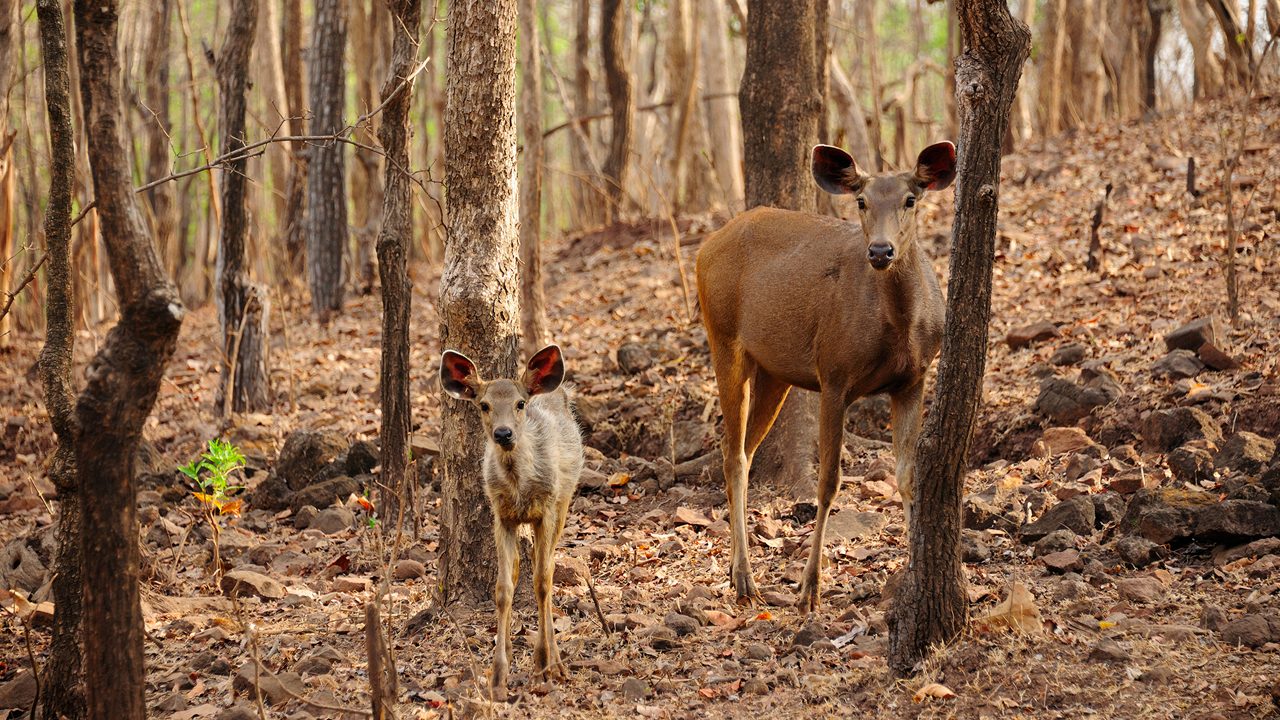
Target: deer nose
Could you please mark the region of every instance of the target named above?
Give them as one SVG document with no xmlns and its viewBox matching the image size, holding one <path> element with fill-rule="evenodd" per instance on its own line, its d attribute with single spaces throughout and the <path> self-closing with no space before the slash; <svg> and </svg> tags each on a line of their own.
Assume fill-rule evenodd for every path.
<svg viewBox="0 0 1280 720">
<path fill-rule="evenodd" d="M 513 442 L 513 432 L 511 428 L 505 427 L 498 427 L 493 432 L 494 441 L 505 447 L 510 446 Z"/>
<path fill-rule="evenodd" d="M 885 269 L 890 265 L 894 258 L 895 252 L 892 244 L 885 242 L 873 242 L 868 247 L 868 259 L 873 267 L 877 269 Z"/>
</svg>

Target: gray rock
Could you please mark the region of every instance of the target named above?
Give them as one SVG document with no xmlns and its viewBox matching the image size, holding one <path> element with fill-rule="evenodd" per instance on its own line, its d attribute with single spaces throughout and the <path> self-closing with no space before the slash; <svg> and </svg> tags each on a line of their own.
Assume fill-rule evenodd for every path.
<svg viewBox="0 0 1280 720">
<path fill-rule="evenodd" d="M 29 670 L 24 669 L 19 671 L 9 680 L 0 684 L 0 709 L 8 709 L 25 710 L 31 706 L 35 699 L 37 685 L 35 677 Z"/>
<path fill-rule="evenodd" d="M 1083 344 L 1072 342 L 1060 346 L 1050 358 L 1050 364 L 1057 366 L 1066 366 L 1075 365 L 1083 360 L 1087 355 L 1087 349 Z"/>
<path fill-rule="evenodd" d="M 228 572 L 221 578 L 221 588 L 228 597 L 245 597 L 251 595 L 270 600 L 284 597 L 285 589 L 281 583 L 265 575 L 254 571 L 237 569 Z"/>
<path fill-rule="evenodd" d="M 353 478 L 343 475 L 318 482 L 294 493 L 289 498 L 289 506 L 296 512 L 300 511 L 302 507 L 309 505 L 320 509 L 327 508 L 336 503 L 344 502 L 352 494 L 359 494 L 362 489 L 360 482 Z"/>
<path fill-rule="evenodd" d="M 759 678 L 749 678 L 743 684 L 741 690 L 744 695 L 766 695 L 769 691 L 769 686 L 765 681 Z"/>
<path fill-rule="evenodd" d="M 1093 647 L 1090 652 L 1089 657 L 1089 662 L 1122 663 L 1129 661 L 1130 657 L 1129 653 L 1125 650 L 1115 641 L 1107 638 L 1102 638 Z"/>
<path fill-rule="evenodd" d="M 1017 522 L 1004 507 L 997 505 L 988 497 L 983 494 L 972 494 L 965 497 L 963 501 L 963 527 L 972 530 L 980 530 L 997 529 L 1011 534 L 1016 530 Z"/>
<path fill-rule="evenodd" d="M 1127 508 L 1127 504 L 1122 496 L 1115 492 L 1108 491 L 1089 495 L 1095 509 L 1095 521 L 1096 527 L 1101 527 L 1107 524 L 1120 522 Z"/>
<path fill-rule="evenodd" d="M 1055 323 L 1044 321 L 1013 329 L 1009 331 L 1006 337 L 1006 342 L 1011 349 L 1018 349 L 1040 341 L 1047 340 L 1060 335 Z"/>
<path fill-rule="evenodd" d="M 252 698 L 256 678 L 258 688 L 262 693 L 264 701 L 272 705 L 284 704 L 296 696 L 305 696 L 305 687 L 300 676 L 296 672 L 270 673 L 265 668 L 258 675 L 253 660 L 242 665 L 233 681 L 233 687 L 237 692 L 246 693 Z"/>
<path fill-rule="evenodd" d="M 47 569 L 29 537 L 21 537 L 13 540 L 0 549 L 0 588 L 7 589 L 21 590 L 28 594 L 34 592 L 44 584 L 47 574 Z"/>
<path fill-rule="evenodd" d="M 760 643 L 750 643 L 744 649 L 746 657 L 754 660 L 763 661 L 771 659 L 774 654 L 772 649 L 767 645 Z"/>
<path fill-rule="evenodd" d="M 636 702 L 646 699 L 652 692 L 648 684 L 637 678 L 633 677 L 625 680 L 622 684 L 620 690 L 621 694 L 629 701 Z"/>
<path fill-rule="evenodd" d="M 674 631 L 679 636 L 683 636 L 691 634 L 697 631 L 700 627 L 700 623 L 692 617 L 675 612 L 669 612 L 664 619 L 664 625 Z"/>
<path fill-rule="evenodd" d="M 1209 604 L 1202 607 L 1200 619 L 1200 627 L 1212 631 L 1219 631 L 1227 626 L 1229 619 L 1225 609 L 1217 605 Z"/>
<path fill-rule="evenodd" d="M 1213 317 L 1202 317 L 1194 320 L 1172 331 L 1163 337 L 1168 350 L 1183 349 L 1196 352 L 1204 343 L 1217 343 L 1217 329 Z"/>
<path fill-rule="evenodd" d="M 1024 542 L 1033 542 L 1039 540 L 1054 531 L 1064 527 L 1078 535 L 1087 537 L 1092 534 L 1095 525 L 1096 513 L 1092 500 L 1086 496 L 1076 496 L 1051 507 L 1036 521 L 1023 527 L 1020 534 Z"/>
<path fill-rule="evenodd" d="M 674 422 L 672 426 L 672 436 L 674 443 L 674 453 L 677 464 L 702 455 L 704 450 L 704 441 L 706 433 L 706 426 L 700 422 L 683 420 Z"/>
<path fill-rule="evenodd" d="M 1163 557 L 1163 550 L 1160 546 L 1143 537 L 1127 536 L 1117 541 L 1115 548 L 1118 555 L 1122 561 L 1139 568 L 1145 567 Z"/>
<path fill-rule="evenodd" d="M 1160 581 L 1152 577 L 1124 578 L 1116 582 L 1118 594 L 1121 598 L 1130 602 L 1147 604 L 1156 602 L 1164 596 L 1166 591 Z"/>
<path fill-rule="evenodd" d="M 1205 365 L 1193 350 L 1177 349 L 1170 352 L 1152 364 L 1151 369 L 1153 375 L 1174 380 L 1192 378 L 1204 370 Z"/>
<path fill-rule="evenodd" d="M 1077 550 L 1070 549 L 1049 553 L 1040 558 L 1051 573 L 1060 574 L 1080 572 L 1085 568 Z"/>
<path fill-rule="evenodd" d="M 1187 407 L 1152 411 L 1142 422 L 1142 436 L 1148 448 L 1154 451 L 1167 452 L 1192 440 L 1203 439 L 1216 444 L 1222 441 L 1222 434 L 1217 424 L 1203 411 L 1198 408 Z"/>
<path fill-rule="evenodd" d="M 1213 459 L 1215 468 L 1224 473 L 1232 470 L 1248 475 L 1258 475 L 1276 452 L 1276 442 L 1250 432 L 1240 431 L 1229 437 Z"/>
<path fill-rule="evenodd" d="M 1251 614 L 1227 623 L 1220 631 L 1220 636 L 1223 642 L 1232 645 L 1241 645 L 1253 648 L 1258 648 L 1268 643 L 1280 640 L 1280 616 L 1265 616 L 1257 614 Z"/>
<path fill-rule="evenodd" d="M 379 452 L 376 446 L 368 441 L 363 440 L 353 443 L 347 451 L 345 465 L 346 474 L 353 477 L 370 473 L 380 462 Z"/>
<path fill-rule="evenodd" d="M 1198 537 L 1206 539 L 1239 538 L 1260 538 L 1280 535 L 1280 509 L 1269 503 L 1252 500 L 1227 500 L 1217 504 L 1204 507 L 1197 514 L 1193 533 Z"/>
<path fill-rule="evenodd" d="M 404 580 L 421 578 L 425 576 L 427 572 L 424 564 L 416 560 L 410 559 L 399 559 L 396 564 L 393 573 L 394 578 L 400 580 Z"/>
<path fill-rule="evenodd" d="M 274 474 L 283 479 L 288 488 L 295 491 L 306 487 L 325 466 L 336 459 L 346 451 L 348 445 L 343 438 L 336 433 L 325 431 L 298 430 L 290 434 L 286 439 L 277 461 Z"/>
<path fill-rule="evenodd" d="M 1167 456 L 1166 461 L 1171 473 L 1176 480 L 1193 485 L 1203 481 L 1211 480 L 1215 471 L 1213 455 L 1200 443 L 1195 441 L 1183 445 L 1171 451 Z"/>
<path fill-rule="evenodd" d="M 888 518 L 882 513 L 868 511 L 860 512 L 854 512 L 850 510 L 844 510 L 829 516 L 826 528 L 827 536 L 847 540 L 854 540 L 872 537 L 879 534 L 888 523 Z"/>
<path fill-rule="evenodd" d="M 304 530 L 311 526 L 315 519 L 319 515 L 319 511 L 314 505 L 303 505 L 294 513 L 294 527 L 298 530 Z"/>
<path fill-rule="evenodd" d="M 1216 497 L 1209 493 L 1169 488 L 1140 489 L 1130 502 L 1129 507 L 1119 525 L 1119 530 L 1123 533 L 1138 535 L 1160 545 L 1189 538 L 1194 535 L 1197 515 L 1201 509 L 1216 504 Z"/>
<path fill-rule="evenodd" d="M 644 371 L 654 364 L 654 360 L 648 349 L 643 345 L 634 342 L 624 344 L 617 349 L 617 363 L 620 370 L 627 374 L 636 374 Z"/>
<path fill-rule="evenodd" d="M 320 531 L 327 535 L 339 533 L 351 528 L 355 523 L 355 517 L 353 511 L 341 506 L 334 506 L 321 511 L 309 527 Z"/>
<path fill-rule="evenodd" d="M 1064 528 L 1052 531 L 1034 543 L 1034 555 L 1038 557 L 1066 550 L 1075 548 L 1077 535 L 1069 529 Z"/>
<path fill-rule="evenodd" d="M 1051 419 L 1059 425 L 1068 426 L 1089 415 L 1095 408 L 1109 404 L 1120 396 L 1123 390 L 1109 370 L 1102 372 L 1092 372 L 1088 375 L 1082 370 L 1081 377 L 1082 383 L 1074 383 L 1062 377 L 1048 377 L 1041 381 L 1040 390 L 1034 408 L 1038 413 Z"/>
<path fill-rule="evenodd" d="M 987 562 L 991 556 L 991 551 L 983 539 L 981 533 L 965 529 L 962 535 L 962 562 L 974 564 Z"/>
</svg>

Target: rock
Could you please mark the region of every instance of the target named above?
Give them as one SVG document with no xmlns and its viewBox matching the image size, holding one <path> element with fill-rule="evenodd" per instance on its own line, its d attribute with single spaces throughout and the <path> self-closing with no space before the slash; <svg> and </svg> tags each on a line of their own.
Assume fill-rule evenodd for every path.
<svg viewBox="0 0 1280 720">
<path fill-rule="evenodd" d="M 353 443 L 347 452 L 345 466 L 346 474 L 353 477 L 370 473 L 380 462 L 379 450 L 372 442 L 361 440 Z"/>
<path fill-rule="evenodd" d="M 875 536 L 888 524 L 888 518 L 884 514 L 869 511 L 861 512 L 854 512 L 850 510 L 844 510 L 829 516 L 826 531 L 832 537 L 847 540 L 856 540 Z"/>
<path fill-rule="evenodd" d="M 1280 507 L 1280 461 L 1273 460 L 1271 466 L 1266 470 L 1262 474 L 1259 481 L 1262 486 L 1270 492 L 1271 502 Z"/>
<path fill-rule="evenodd" d="M 259 720 L 259 716 L 257 712 L 247 705 L 237 704 L 224 710 L 215 716 L 214 720 Z"/>
<path fill-rule="evenodd" d="M 296 513 L 304 506 L 310 505 L 322 509 L 327 508 L 334 504 L 343 502 L 352 494 L 359 494 L 362 489 L 360 482 L 351 477 L 341 475 L 336 477 L 316 483 L 294 493 L 289 497 L 288 504 Z"/>
<path fill-rule="evenodd" d="M 188 703 L 185 697 L 181 693 L 175 692 L 170 694 L 158 702 L 153 708 L 166 713 L 174 713 L 186 709 Z"/>
<path fill-rule="evenodd" d="M 0 684 L 0 709 L 19 710 L 26 710 L 31 706 L 35 699 L 37 688 L 36 678 L 32 672 L 22 668 L 9 680 Z"/>
<path fill-rule="evenodd" d="M 393 573 L 395 579 L 402 580 L 415 579 L 425 577 L 427 572 L 425 566 L 421 562 L 411 559 L 402 559 L 397 561 Z"/>
<path fill-rule="evenodd" d="M 660 625 L 641 629 L 636 632 L 637 639 L 646 639 L 649 646 L 656 650 L 666 650 L 674 648 L 678 645 L 676 632 L 665 625 Z"/>
<path fill-rule="evenodd" d="M 1107 638 L 1102 638 L 1096 643 L 1091 650 L 1088 658 L 1090 662 L 1119 663 L 1128 662 L 1130 658 L 1129 653 L 1125 650 L 1115 641 Z"/>
<path fill-rule="evenodd" d="M 618 368 L 626 374 L 633 375 L 644 371 L 654 365 L 654 359 L 646 347 L 638 343 L 631 342 L 624 344 L 618 348 L 616 355 Z"/>
<path fill-rule="evenodd" d="M 746 657 L 753 660 L 762 661 L 766 661 L 772 658 L 774 654 L 772 649 L 767 645 L 757 642 L 755 643 L 749 643 L 744 650 Z"/>
<path fill-rule="evenodd" d="M 684 524 L 696 527 L 707 527 L 711 525 L 712 521 L 699 511 L 683 506 L 678 506 L 675 511 L 673 517 L 675 525 Z"/>
<path fill-rule="evenodd" d="M 252 698 L 256 678 L 257 686 L 266 702 L 273 705 L 283 704 L 295 696 L 304 696 L 306 691 L 305 687 L 300 676 L 294 672 L 287 672 L 276 674 L 268 672 L 265 668 L 258 674 L 255 662 L 250 661 L 242 665 L 233 682 L 233 688 L 238 692 L 246 693 Z"/>
<path fill-rule="evenodd" d="M 677 464 L 702 455 L 704 450 L 704 442 L 706 426 L 701 422 L 682 420 L 673 422 L 672 428 L 673 450 Z"/>
<path fill-rule="evenodd" d="M 1036 521 L 1022 527 L 1020 534 L 1024 542 L 1034 542 L 1061 528 L 1065 528 L 1080 536 L 1089 536 L 1093 532 L 1096 516 L 1093 503 L 1088 496 L 1076 496 L 1051 507 Z"/>
<path fill-rule="evenodd" d="M 741 692 L 746 695 L 766 695 L 769 691 L 769 686 L 765 681 L 759 678 L 749 678 L 743 684 L 741 688 Z"/>
<path fill-rule="evenodd" d="M 1071 549 L 1048 553 L 1040 558 L 1050 572 L 1058 574 L 1064 574 L 1068 572 L 1081 572 L 1084 566 L 1078 551 Z"/>
<path fill-rule="evenodd" d="M 262 510 L 277 511 L 285 509 L 289 507 L 288 499 L 291 493 L 290 489 L 284 479 L 272 473 L 249 492 L 249 505 L 254 508 Z"/>
<path fill-rule="evenodd" d="M 1201 508 L 1197 513 L 1193 532 L 1197 537 L 1206 539 L 1270 537 L 1280 535 L 1280 509 L 1269 503 L 1252 500 L 1228 500 Z"/>
<path fill-rule="evenodd" d="M 1212 343 L 1206 342 L 1197 349 L 1197 355 L 1207 366 L 1215 370 L 1222 371 L 1232 370 L 1240 367 L 1240 362 L 1233 357 L 1222 350 Z"/>
<path fill-rule="evenodd" d="M 962 562 L 974 564 L 987 562 L 991 556 L 991 551 L 983 540 L 981 533 L 966 529 L 962 535 Z"/>
<path fill-rule="evenodd" d="M 697 620 L 692 617 L 676 612 L 669 612 L 664 619 L 664 625 L 674 631 L 679 637 L 696 632 L 701 625 Z"/>
<path fill-rule="evenodd" d="M 283 480 L 290 490 L 299 490 L 310 484 L 315 476 L 328 464 L 338 458 L 348 448 L 345 440 L 338 434 L 327 431 L 298 430 L 289 434 L 280 453 L 273 473 Z"/>
<path fill-rule="evenodd" d="M 590 575 L 590 570 L 586 562 L 578 558 L 570 556 L 564 556 L 555 558 L 553 574 L 553 585 L 560 587 L 582 587 L 587 585 Z"/>
<path fill-rule="evenodd" d="M 1019 349 L 1037 342 L 1060 336 L 1060 334 L 1055 324 L 1045 321 L 1010 330 L 1006 337 L 1006 342 L 1011 349 Z"/>
<path fill-rule="evenodd" d="M 21 590 L 28 594 L 33 593 L 44 584 L 48 570 L 29 537 L 22 537 L 13 540 L 0 549 L 0 589 L 8 589 Z"/>
<path fill-rule="evenodd" d="M 281 583 L 263 574 L 248 570 L 233 570 L 226 573 L 221 580 L 221 588 L 228 597 L 242 597 L 253 595 L 269 600 L 282 598 L 285 594 L 285 588 Z"/>
<path fill-rule="evenodd" d="M 1139 568 L 1145 567 L 1163 557 L 1163 550 L 1160 546 L 1143 537 L 1127 536 L 1116 542 L 1115 550 L 1122 561 Z"/>
<path fill-rule="evenodd" d="M 334 665 L 343 661 L 343 657 L 334 647 L 327 645 L 322 645 L 313 650 L 295 664 L 292 670 L 300 675 L 322 675 L 330 673 Z"/>
<path fill-rule="evenodd" d="M 1096 408 L 1112 402 L 1122 393 L 1122 387 L 1108 374 L 1095 374 L 1082 385 L 1060 377 L 1048 377 L 1041 381 L 1040 392 L 1033 408 L 1040 414 L 1049 418 L 1057 424 L 1067 426 L 1087 416 Z"/>
<path fill-rule="evenodd" d="M 1241 645 L 1253 648 L 1258 648 L 1270 642 L 1280 641 L 1280 616 L 1265 616 L 1257 614 L 1250 614 L 1225 624 L 1220 631 L 1220 636 L 1223 642 L 1232 645 Z"/>
<path fill-rule="evenodd" d="M 649 696 L 652 692 L 649 686 L 643 681 L 637 678 L 633 677 L 625 680 L 622 684 L 620 690 L 621 694 L 628 700 L 632 702 L 637 702 L 643 700 Z"/>
<path fill-rule="evenodd" d="M 1034 543 L 1034 553 L 1037 557 L 1074 548 L 1076 544 L 1077 536 L 1073 531 L 1064 528 L 1049 533 Z"/>
<path fill-rule="evenodd" d="M 353 511 L 341 506 L 334 506 L 321 511 L 311 523 L 310 528 L 318 530 L 327 535 L 335 534 L 349 529 L 355 524 L 355 517 Z"/>
<path fill-rule="evenodd" d="M 1051 357 L 1049 362 L 1055 366 L 1068 366 L 1077 364 L 1087 356 L 1087 349 L 1083 344 L 1072 342 L 1060 346 Z"/>
<path fill-rule="evenodd" d="M 1073 483 L 1078 481 L 1102 465 L 1101 461 L 1089 455 L 1082 453 L 1075 453 L 1068 460 L 1063 470 L 1064 479 L 1069 483 Z"/>
<path fill-rule="evenodd" d="M 1165 593 L 1165 587 L 1156 579 L 1152 577 L 1137 577 L 1118 580 L 1116 584 L 1118 593 L 1121 599 L 1131 602 L 1145 604 L 1154 603 L 1163 597 Z"/>
<path fill-rule="evenodd" d="M 1229 619 L 1225 609 L 1217 605 L 1208 604 L 1202 607 L 1200 618 L 1200 627 L 1212 631 L 1219 631 L 1228 624 Z"/>
<path fill-rule="evenodd" d="M 334 578 L 331 588 L 333 592 L 356 593 L 361 593 L 366 592 L 372 589 L 374 585 L 374 581 L 371 577 L 358 575 L 344 575 Z"/>
<path fill-rule="evenodd" d="M 1276 453 L 1276 442 L 1247 431 L 1238 431 L 1224 442 L 1213 460 L 1214 466 L 1218 471 L 1225 474 L 1232 470 L 1248 475 L 1258 475 Z"/>
<path fill-rule="evenodd" d="M 1173 380 L 1192 378 L 1204 370 L 1205 365 L 1192 350 L 1177 349 L 1170 352 L 1151 365 L 1151 372 L 1157 377 L 1163 377 Z"/>
<path fill-rule="evenodd" d="M 1171 451 L 1166 458 L 1167 465 L 1175 480 L 1193 485 L 1213 479 L 1214 469 L 1214 458 L 1203 441 L 1192 441 Z"/>
<path fill-rule="evenodd" d="M 1140 490 L 1154 488 L 1159 486 L 1159 477 L 1151 473 L 1146 472 L 1140 468 L 1121 472 L 1106 481 L 1105 486 L 1108 492 L 1120 495 L 1132 495 Z"/>
<path fill-rule="evenodd" d="M 1071 573 L 1064 577 L 1051 587 L 1051 596 L 1057 600 L 1073 600 L 1092 595 L 1094 591 L 1093 587 L 1080 579 L 1079 574 Z"/>
<path fill-rule="evenodd" d="M 304 530 L 311 526 L 315 518 L 319 515 L 319 511 L 315 506 L 309 505 L 303 505 L 294 514 L 294 527 L 298 530 Z"/>
<path fill-rule="evenodd" d="M 1033 452 L 1040 457 L 1051 457 L 1084 449 L 1095 444 L 1083 430 L 1077 427 L 1053 427 L 1046 429 L 1033 446 Z"/>
<path fill-rule="evenodd" d="M 1201 409 L 1190 407 L 1179 407 L 1170 409 L 1152 411 L 1142 422 L 1142 436 L 1149 449 L 1154 451 L 1167 452 L 1191 440 L 1203 439 L 1216 444 L 1222 441 L 1221 432 L 1217 424 Z"/>
<path fill-rule="evenodd" d="M 811 624 L 807 624 L 795 633 L 792 642 L 792 646 L 811 646 L 821 640 L 827 640 L 827 637 L 821 626 Z"/>
<path fill-rule="evenodd" d="M 972 530 L 980 530 L 997 529 L 1011 533 L 1016 529 L 1017 521 L 1011 518 L 1002 507 L 997 505 L 982 494 L 973 494 L 965 496 L 963 503 L 963 527 Z"/>
<path fill-rule="evenodd" d="M 1101 528 L 1103 525 L 1120 522 L 1127 508 L 1126 502 L 1117 492 L 1107 491 L 1089 496 L 1095 508 L 1095 527 Z"/>
<path fill-rule="evenodd" d="M 1143 489 L 1135 494 L 1119 526 L 1120 533 L 1135 534 L 1161 545 L 1191 537 L 1194 533 L 1197 513 L 1203 508 L 1216 503 L 1216 497 L 1205 492 L 1168 488 Z"/>
<path fill-rule="evenodd" d="M 1214 551 L 1213 556 L 1214 563 L 1219 566 L 1228 564 L 1244 558 L 1255 557 L 1260 557 L 1270 554 L 1280 553 L 1280 538 L 1264 538 L 1250 543 L 1229 548 L 1223 547 Z"/>
<path fill-rule="evenodd" d="M 1168 333 L 1164 337 L 1166 347 L 1169 351 L 1180 349 L 1195 351 L 1204 344 L 1217 342 L 1217 329 L 1214 320 L 1211 316 L 1198 318 Z"/>
</svg>

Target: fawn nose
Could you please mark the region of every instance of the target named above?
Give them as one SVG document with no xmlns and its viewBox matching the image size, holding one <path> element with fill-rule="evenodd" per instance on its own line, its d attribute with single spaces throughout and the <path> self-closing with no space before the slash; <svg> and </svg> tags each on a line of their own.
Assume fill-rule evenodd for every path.
<svg viewBox="0 0 1280 720">
<path fill-rule="evenodd" d="M 505 447 L 509 447 L 513 442 L 513 432 L 511 428 L 505 427 L 498 427 L 493 432 L 494 441 Z"/>
<path fill-rule="evenodd" d="M 868 247 L 868 259 L 873 267 L 880 270 L 887 268 L 894 259 L 895 252 L 892 244 L 885 242 L 873 242 Z"/>
</svg>

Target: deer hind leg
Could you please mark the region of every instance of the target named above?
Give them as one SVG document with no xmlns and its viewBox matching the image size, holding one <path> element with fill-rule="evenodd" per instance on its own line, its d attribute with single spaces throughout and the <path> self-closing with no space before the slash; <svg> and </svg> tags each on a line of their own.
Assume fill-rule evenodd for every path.
<svg viewBox="0 0 1280 720">
<path fill-rule="evenodd" d="M 494 532 L 497 549 L 497 575 L 495 593 L 497 632 L 490 686 L 492 699 L 496 701 L 505 701 L 507 692 L 507 678 L 511 655 L 510 622 L 512 601 L 519 574 L 519 558 L 516 533 L 514 527 L 508 527 L 495 518 Z"/>
<path fill-rule="evenodd" d="M 891 396 L 891 415 L 893 442 L 896 461 L 896 480 L 903 504 L 907 544 L 910 548 L 912 514 L 913 510 L 915 458 L 921 426 L 923 399 L 923 382 L 919 382 Z"/>
<path fill-rule="evenodd" d="M 557 502 L 553 514 L 545 515 L 535 529 L 534 546 L 534 587 L 539 622 L 537 638 L 535 642 L 534 659 L 535 672 L 543 679 L 553 679 L 565 680 L 567 676 L 559 654 L 554 632 L 553 599 L 554 552 L 564 525 L 568 502 Z"/>
<path fill-rule="evenodd" d="M 762 368 L 757 367 L 750 390 L 750 409 L 745 436 L 745 452 L 749 466 L 758 448 L 771 429 L 791 388 L 789 384 L 770 375 Z"/>
<path fill-rule="evenodd" d="M 839 488 L 840 455 L 843 443 L 843 423 L 846 406 L 842 398 L 833 393 L 823 393 L 820 398 L 819 439 L 818 511 L 815 521 L 810 554 L 804 573 L 797 606 L 805 614 L 818 608 L 821 564 L 824 552 L 824 533 L 832 502 Z"/>
<path fill-rule="evenodd" d="M 724 471 L 731 529 L 731 580 L 739 603 L 752 603 L 760 598 L 752 577 L 749 563 L 745 522 L 745 503 L 750 460 L 745 448 L 747 423 L 751 392 L 749 381 L 754 371 L 753 362 L 734 342 L 716 343 L 713 336 L 709 336 L 724 425 L 724 433 L 721 445 L 724 461 Z"/>
</svg>

